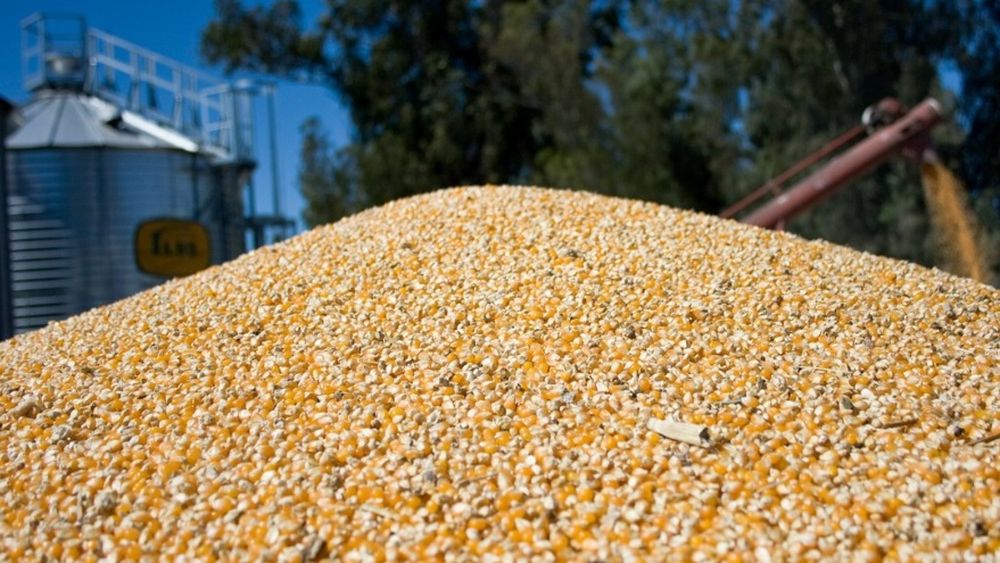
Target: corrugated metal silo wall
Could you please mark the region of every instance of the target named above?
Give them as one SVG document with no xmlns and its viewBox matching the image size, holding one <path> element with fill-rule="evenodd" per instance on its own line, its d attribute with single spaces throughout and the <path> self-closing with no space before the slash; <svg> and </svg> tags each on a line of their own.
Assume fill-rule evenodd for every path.
<svg viewBox="0 0 1000 563">
<path fill-rule="evenodd" d="M 221 189 L 218 176 L 202 156 L 170 150 L 134 150 L 83 148 L 79 149 L 38 149 L 9 151 L 11 246 L 15 331 L 23 332 L 149 288 L 166 280 L 143 273 L 136 267 L 133 244 L 136 227 L 144 220 L 167 217 L 201 221 L 211 232 L 213 263 L 220 263 L 242 252 L 242 241 L 235 241 L 230 232 L 242 226 L 242 205 L 231 189 Z"/>
</svg>

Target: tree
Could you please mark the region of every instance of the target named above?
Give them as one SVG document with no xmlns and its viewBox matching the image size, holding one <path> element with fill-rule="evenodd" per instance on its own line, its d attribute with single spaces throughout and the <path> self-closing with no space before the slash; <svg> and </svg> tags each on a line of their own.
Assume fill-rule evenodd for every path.
<svg viewBox="0 0 1000 563">
<path fill-rule="evenodd" d="M 394 0 L 332 1 L 316 30 L 303 30 L 296 2 L 282 0 L 271 7 L 246 9 L 234 0 L 217 1 L 218 19 L 210 24 L 203 37 L 203 51 L 209 60 L 243 68 L 320 81 L 334 88 L 348 104 L 356 131 L 355 141 L 334 159 L 336 174 L 353 183 L 360 200 L 375 204 L 437 188 L 466 183 L 496 183 L 524 177 L 544 138 L 537 133 L 538 111 L 522 103 L 523 96 L 508 70 L 489 59 L 480 40 L 480 25 L 500 12 L 499 1 L 476 4 L 451 0 L 412 2 Z M 340 211 L 323 215 L 318 208 L 310 213 L 311 220 L 333 220 Z M 246 29 L 255 30 L 256 39 L 248 38 Z"/>
<path fill-rule="evenodd" d="M 967 122 L 968 134 L 966 150 L 961 155 L 963 175 L 975 190 L 1000 189 L 1000 115 L 1000 9 L 1000 5 L 995 2 L 979 2 L 967 0 L 960 3 L 957 9 L 963 14 L 961 21 L 965 22 L 963 40 L 953 47 L 953 56 L 961 73 L 963 84 L 961 99 L 962 103 L 962 116 Z"/>
<path fill-rule="evenodd" d="M 938 83 L 938 67 L 961 37 L 955 32 L 962 17 L 946 3 L 905 0 L 839 0 L 748 0 L 737 3 L 725 2 L 712 6 L 693 6 L 682 12 L 681 22 L 660 19 L 666 27 L 683 29 L 693 50 L 691 97 L 699 102 L 702 124 L 718 119 L 716 131 L 728 123 L 737 126 L 729 131 L 727 160 L 714 162 L 713 172 L 729 201 L 766 181 L 858 121 L 863 108 L 885 96 L 895 96 L 911 106 L 930 93 L 951 106 L 954 97 Z M 811 238 L 823 238 L 865 250 L 931 265 L 935 263 L 917 167 L 894 160 L 792 222 L 789 229 Z M 935 131 L 936 140 L 946 154 L 956 152 L 963 134 L 953 121 Z"/>
<path fill-rule="evenodd" d="M 301 150 L 299 181 L 304 198 L 309 203 L 304 212 L 304 218 L 309 225 L 323 224 L 330 217 L 343 217 L 366 207 L 366 202 L 357 190 L 356 172 L 342 152 L 336 151 L 331 147 L 327 133 L 323 130 L 318 118 L 312 117 L 305 121 L 300 128 L 303 140 Z"/>
<path fill-rule="evenodd" d="M 963 80 L 961 99 L 962 115 L 968 129 L 968 135 L 960 151 L 952 155 L 953 159 L 961 163 L 962 174 L 975 197 L 974 205 L 981 225 L 985 226 L 982 247 L 988 250 L 987 263 L 993 264 L 993 279 L 1000 284 L 1000 87 L 997 77 L 1000 72 L 1000 5 L 994 2 L 965 1 L 958 6 L 965 15 L 963 21 L 968 22 L 960 45 L 955 48 L 955 58 Z"/>
<path fill-rule="evenodd" d="M 339 93 L 350 108 L 356 132 L 351 144 L 334 152 L 316 122 L 305 124 L 302 178 L 310 224 L 332 220 L 363 207 L 441 187 L 474 183 L 533 183 L 580 188 L 716 212 L 857 122 L 865 106 L 890 95 L 912 105 L 928 94 L 964 110 L 934 134 L 945 160 L 961 168 L 979 189 L 978 209 L 1000 233 L 990 201 L 1000 180 L 995 137 L 1000 105 L 995 80 L 1000 13 L 989 2 L 931 0 L 630 0 L 542 0 L 465 2 L 456 0 L 329 0 L 326 13 L 314 28 L 303 28 L 296 2 L 281 0 L 269 7 L 244 8 L 237 0 L 217 0 L 218 18 L 205 30 L 203 50 L 210 60 L 241 68 L 325 83 Z M 936 263 L 916 167 L 895 160 L 791 223 L 794 232 L 930 265 Z M 949 63 L 960 69 L 965 85 L 958 99 L 939 82 L 939 68 Z"/>
<path fill-rule="evenodd" d="M 487 34 L 491 53 L 514 73 L 529 103 L 539 111 L 541 124 L 551 142 L 537 154 L 531 179 L 545 185 L 568 186 L 715 212 L 721 203 L 709 165 L 715 143 L 697 125 L 691 103 L 681 95 L 691 70 L 691 60 L 684 56 L 680 38 L 669 34 L 649 34 L 652 3 L 634 3 L 632 11 L 579 0 L 556 2 L 532 1 L 505 5 L 498 27 Z M 627 16 L 627 26 L 617 23 Z"/>
<path fill-rule="evenodd" d="M 350 108 L 356 131 L 353 142 L 325 161 L 312 154 L 312 163 L 323 162 L 337 181 L 320 182 L 311 169 L 303 168 L 310 223 L 333 220 L 352 207 L 333 205 L 346 191 L 337 182 L 350 182 L 353 201 L 369 205 L 446 186 L 473 183 L 533 182 L 577 187 L 711 210 L 720 203 L 704 189 L 711 184 L 702 148 L 689 141 L 683 129 L 674 127 L 673 117 L 683 117 L 656 81 L 664 74 L 656 65 L 665 58 L 636 61 L 637 80 L 608 66 L 604 52 L 614 50 L 623 61 L 630 46 L 619 29 L 620 4 L 582 0 L 532 0 L 525 2 L 404 2 L 381 0 L 331 2 L 317 29 L 303 29 L 297 4 L 286 0 L 267 8 L 245 8 L 235 0 L 217 1 L 218 18 L 205 30 L 203 50 L 209 60 L 241 68 L 324 82 L 341 94 Z M 614 113 L 608 103 L 630 109 Z M 684 70 L 677 66 L 668 71 L 680 77 Z M 308 138 L 310 150 L 321 146 Z M 303 131 L 316 133 L 315 123 Z M 246 30 L 261 35 L 255 41 Z"/>
<path fill-rule="evenodd" d="M 938 69 L 969 36 L 961 31 L 968 19 L 949 2 L 919 2 L 900 0 L 826 2 L 814 0 L 792 3 L 776 18 L 771 41 L 762 41 L 761 55 L 769 70 L 751 92 L 750 132 L 759 147 L 755 159 L 757 166 L 783 158 L 778 140 L 796 134 L 790 130 L 781 131 L 776 112 L 798 100 L 816 109 L 794 113 L 810 120 L 795 129 L 807 135 L 791 145 L 815 146 L 848 123 L 837 124 L 831 117 L 857 115 L 864 105 L 890 93 L 911 105 L 930 94 L 943 102 L 946 109 L 955 107 L 955 95 L 940 84 Z M 941 265 L 948 261 L 937 253 L 916 166 L 896 160 L 802 217 L 792 228 L 810 237 L 820 237 L 870 251 L 930 265 Z M 990 150 L 988 145 L 979 146 L 968 143 L 953 114 L 948 114 L 944 124 L 934 131 L 935 144 L 952 166 Z M 808 136 L 810 132 L 820 132 L 820 136 Z"/>
</svg>

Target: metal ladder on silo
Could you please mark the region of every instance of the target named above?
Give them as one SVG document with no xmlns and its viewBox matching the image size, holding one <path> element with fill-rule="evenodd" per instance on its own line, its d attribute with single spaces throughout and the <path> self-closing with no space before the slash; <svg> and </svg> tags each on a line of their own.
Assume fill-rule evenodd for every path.
<svg viewBox="0 0 1000 563">
<path fill-rule="evenodd" d="M 226 83 L 181 63 L 98 29 L 88 26 L 82 16 L 34 14 L 22 21 L 22 62 L 24 88 L 30 91 L 46 85 L 53 79 L 48 65 L 53 54 L 64 54 L 67 60 L 80 60 L 84 91 L 121 108 L 185 135 L 222 160 L 252 162 L 254 158 L 254 126 L 252 106 L 254 96 L 272 94 L 249 82 Z"/>
</svg>

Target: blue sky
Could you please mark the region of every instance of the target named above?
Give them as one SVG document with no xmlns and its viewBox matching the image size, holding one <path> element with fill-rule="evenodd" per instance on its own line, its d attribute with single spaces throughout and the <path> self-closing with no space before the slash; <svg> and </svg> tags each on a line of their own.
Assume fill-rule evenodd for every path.
<svg viewBox="0 0 1000 563">
<path fill-rule="evenodd" d="M 131 1 L 127 0 L 3 0 L 0 4 L 0 94 L 18 103 L 27 100 L 29 96 L 21 86 L 19 22 L 36 11 L 55 13 L 73 13 L 85 16 L 88 24 L 179 61 L 202 69 L 221 77 L 222 70 L 205 65 L 199 54 L 200 31 L 212 18 L 214 10 L 212 0 Z M 319 115 L 336 146 L 349 140 L 351 126 L 346 107 L 337 100 L 333 92 L 321 86 L 310 86 L 280 82 L 276 98 L 278 158 L 281 181 L 280 192 L 283 211 L 301 222 L 302 199 L 299 193 L 297 179 L 300 139 L 298 127 L 310 115 Z M 257 209 L 262 212 L 271 212 L 271 177 L 266 151 L 260 151 L 262 159 L 255 178 Z M 311 24 L 322 12 L 323 0 L 301 0 L 305 24 Z M 257 141 L 259 147 L 266 148 L 268 140 L 259 134 Z M 258 134 L 264 133 L 263 127 L 258 127 Z"/>
</svg>

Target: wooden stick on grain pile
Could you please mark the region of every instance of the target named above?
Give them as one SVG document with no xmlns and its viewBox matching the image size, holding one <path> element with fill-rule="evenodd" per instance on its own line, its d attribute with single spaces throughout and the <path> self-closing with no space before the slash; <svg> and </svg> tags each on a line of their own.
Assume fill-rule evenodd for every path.
<svg viewBox="0 0 1000 563">
<path fill-rule="evenodd" d="M 0 548 L 6 557 L 140 558 L 146 555 L 276 559 L 543 556 L 574 559 L 771 554 L 776 557 L 935 556 L 977 558 L 1000 550 L 1000 475 L 997 462 L 1000 400 L 1000 293 L 991 288 L 924 268 L 666 207 L 565 191 L 494 187 L 449 190 L 393 203 L 0 345 Z M 648 428 L 651 420 L 683 422 L 706 430 L 711 448 L 665 438 Z"/>
</svg>

